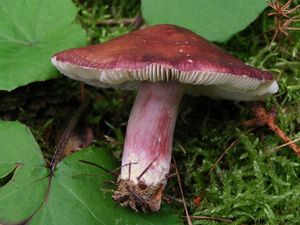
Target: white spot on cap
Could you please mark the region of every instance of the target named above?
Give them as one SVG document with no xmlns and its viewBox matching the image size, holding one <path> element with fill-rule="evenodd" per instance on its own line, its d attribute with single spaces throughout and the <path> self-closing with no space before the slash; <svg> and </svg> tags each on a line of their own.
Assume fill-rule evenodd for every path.
<svg viewBox="0 0 300 225">
<path fill-rule="evenodd" d="M 179 52 L 183 52 L 182 48 L 181 50 L 180 48 Z"/>
<path fill-rule="evenodd" d="M 191 63 L 195 62 L 191 59 L 186 60 L 190 63 Z"/>
</svg>

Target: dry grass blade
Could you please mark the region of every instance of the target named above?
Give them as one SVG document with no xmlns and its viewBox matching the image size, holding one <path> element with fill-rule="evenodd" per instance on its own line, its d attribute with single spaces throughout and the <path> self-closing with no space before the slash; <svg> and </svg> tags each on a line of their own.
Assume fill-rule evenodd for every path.
<svg viewBox="0 0 300 225">
<path fill-rule="evenodd" d="M 211 220 L 223 222 L 232 223 L 234 222 L 232 219 L 219 217 L 202 216 L 201 216 L 191 216 L 192 219 L 198 219 L 207 220 Z"/>
<path fill-rule="evenodd" d="M 184 208 L 186 216 L 186 218 L 188 225 L 193 225 L 193 224 L 190 217 L 187 207 L 184 196 L 182 185 L 181 186 L 181 181 L 177 166 L 176 162 L 174 157 L 173 156 L 174 167 L 175 165 L 176 174 L 178 181 L 179 186 L 182 199 L 182 201 Z"/>
<path fill-rule="evenodd" d="M 293 143 L 295 143 L 299 141 L 300 141 L 300 138 L 298 138 L 294 140 L 286 143 L 273 148 L 272 151 L 274 151 L 286 146 L 288 146 Z"/>
<path fill-rule="evenodd" d="M 212 166 L 207 175 L 209 177 L 214 170 L 215 168 L 220 162 L 231 148 L 236 144 L 237 144 L 238 140 L 237 138 L 236 140 L 231 143 L 223 152 Z"/>
<path fill-rule="evenodd" d="M 214 171 L 216 167 L 224 157 L 231 148 L 235 146 L 238 142 L 239 140 L 237 139 L 233 141 L 222 153 L 218 158 L 214 164 L 212 166 L 207 175 L 209 177 L 213 171 Z M 244 133 L 248 133 L 254 130 L 254 128 L 248 130 Z M 252 123 L 251 120 L 250 123 Z"/>
</svg>

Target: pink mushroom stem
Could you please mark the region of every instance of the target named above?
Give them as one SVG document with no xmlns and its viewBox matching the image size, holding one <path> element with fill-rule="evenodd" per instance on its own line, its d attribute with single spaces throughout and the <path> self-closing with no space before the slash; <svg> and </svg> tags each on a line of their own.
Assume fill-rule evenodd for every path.
<svg viewBox="0 0 300 225">
<path fill-rule="evenodd" d="M 149 210 L 154 211 L 159 210 L 160 206 L 162 192 L 166 184 L 168 174 L 170 169 L 170 165 L 172 149 L 173 135 L 178 111 L 178 107 L 183 94 L 183 85 L 176 82 L 140 82 L 140 84 L 137 95 L 129 119 L 126 134 L 122 162 L 122 167 L 118 190 L 113 197 L 124 205 L 128 205 L 136 210 L 140 208 L 145 211 Z"/>
</svg>

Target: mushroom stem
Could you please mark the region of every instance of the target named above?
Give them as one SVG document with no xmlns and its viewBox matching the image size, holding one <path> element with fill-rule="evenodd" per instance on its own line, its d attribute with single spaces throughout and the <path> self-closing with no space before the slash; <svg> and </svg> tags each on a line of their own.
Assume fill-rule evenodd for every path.
<svg viewBox="0 0 300 225">
<path fill-rule="evenodd" d="M 145 82 L 140 83 L 137 95 L 129 119 L 126 134 L 122 162 L 122 167 L 118 189 L 113 196 L 115 200 L 121 202 L 122 205 L 129 206 L 135 210 L 141 209 L 144 211 L 158 211 L 160 207 L 162 192 L 166 184 L 170 166 L 172 148 L 173 136 L 179 104 L 183 94 L 183 85 L 176 82 Z"/>
</svg>

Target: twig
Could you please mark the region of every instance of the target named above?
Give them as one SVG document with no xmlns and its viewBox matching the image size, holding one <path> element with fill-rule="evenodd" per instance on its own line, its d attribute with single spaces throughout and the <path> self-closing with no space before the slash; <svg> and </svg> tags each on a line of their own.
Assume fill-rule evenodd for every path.
<svg viewBox="0 0 300 225">
<path fill-rule="evenodd" d="M 166 194 L 164 194 L 163 198 L 164 196 L 164 198 L 169 200 L 170 201 L 171 200 L 181 204 L 183 204 L 183 203 L 182 199 L 174 197 L 174 196 Z"/>
<path fill-rule="evenodd" d="M 80 89 L 81 101 L 84 102 L 85 97 L 86 93 L 85 95 L 86 90 L 85 92 L 85 86 L 84 82 L 80 82 Z"/>
<path fill-rule="evenodd" d="M 128 163 L 116 168 L 117 169 L 112 170 L 111 173 L 115 173 L 120 170 L 124 167 L 129 165 L 130 166 L 133 164 L 137 164 L 137 162 L 132 162 Z"/>
<path fill-rule="evenodd" d="M 129 178 L 128 178 L 130 181 L 131 177 L 131 160 L 129 163 L 129 167 L 128 174 Z"/>
<path fill-rule="evenodd" d="M 176 171 L 175 173 L 169 174 L 168 174 L 167 178 L 168 180 L 174 177 L 176 177 Z"/>
<path fill-rule="evenodd" d="M 88 106 L 90 102 L 90 99 L 86 99 L 80 106 L 71 119 L 68 124 L 60 139 L 60 140 L 56 148 L 54 155 L 50 164 L 50 168 L 52 172 L 54 171 L 58 162 L 60 161 L 63 154 L 65 148 L 67 144 L 72 132 L 76 126 L 83 113 Z"/>
<path fill-rule="evenodd" d="M 238 143 L 239 140 L 237 139 L 233 141 L 222 153 L 216 161 L 212 166 L 207 175 L 209 177 L 211 174 L 215 169 L 215 168 L 220 162 L 231 148 Z M 254 130 L 254 128 L 248 130 L 244 133 L 248 133 Z M 252 120 L 250 122 L 252 125 Z M 248 120 L 247 122 L 249 122 Z"/>
<path fill-rule="evenodd" d="M 297 155 L 300 155 L 300 150 L 299 146 L 295 143 L 279 128 L 275 122 L 275 113 L 267 113 L 265 109 L 262 105 L 258 105 L 253 107 L 253 110 L 256 116 L 256 118 L 257 124 L 262 125 L 266 125 L 282 139 Z"/>
<path fill-rule="evenodd" d="M 217 221 L 230 223 L 234 222 L 232 219 L 219 217 L 202 216 L 201 216 L 191 216 L 192 219 L 197 219 L 208 220 L 212 220 Z"/>
<path fill-rule="evenodd" d="M 160 154 L 152 160 L 149 164 L 141 173 L 136 179 L 139 181 L 141 178 L 149 169 L 154 162 L 155 161 L 159 158 Z M 131 167 L 131 162 L 130 165 Z"/>
<path fill-rule="evenodd" d="M 180 190 L 182 199 L 182 201 L 184 208 L 188 225 L 193 225 L 193 224 L 190 217 L 186 204 L 184 196 L 183 189 L 181 183 L 181 181 L 177 166 L 174 156 L 173 159 L 174 164 L 177 177 Z"/>
<path fill-rule="evenodd" d="M 231 143 L 223 152 L 212 166 L 207 175 L 209 177 L 214 170 L 215 168 L 220 162 L 231 148 L 235 145 L 236 145 L 239 140 L 237 139 Z"/>
<path fill-rule="evenodd" d="M 289 144 L 295 143 L 299 141 L 300 141 L 300 138 L 298 138 L 294 140 L 286 143 L 273 148 L 272 151 L 274 151 L 286 146 L 291 145 Z"/>
</svg>

